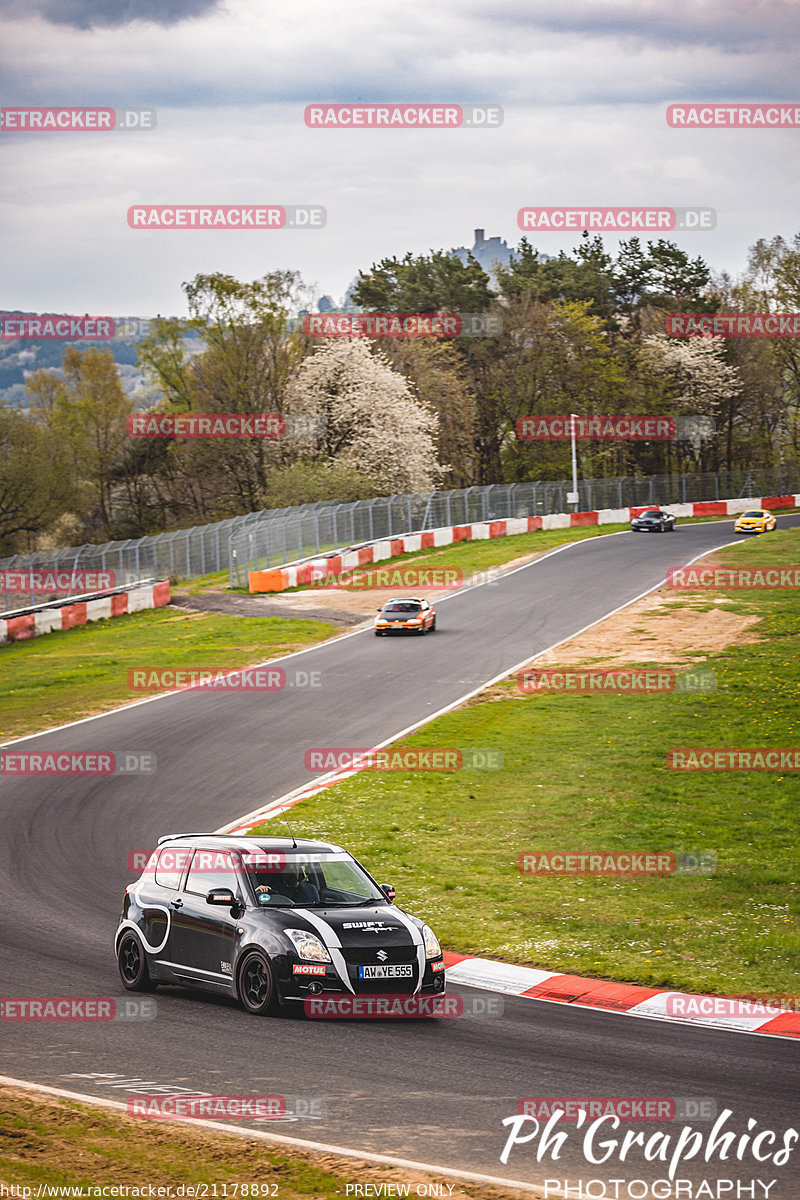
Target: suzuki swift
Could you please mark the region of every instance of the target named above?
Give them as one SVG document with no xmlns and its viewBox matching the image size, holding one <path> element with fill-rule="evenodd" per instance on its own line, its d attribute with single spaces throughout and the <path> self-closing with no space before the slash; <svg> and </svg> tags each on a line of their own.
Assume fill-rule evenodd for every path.
<svg viewBox="0 0 800 1200">
<path fill-rule="evenodd" d="M 392 885 L 378 885 L 361 864 L 342 847 L 319 841 L 225 835 L 171 835 L 160 839 L 139 880 L 127 887 L 114 945 L 122 984 L 130 991 L 150 991 L 161 984 L 195 988 L 236 997 L 249 1013 L 268 1014 L 291 1002 L 329 996 L 444 996 L 445 988 L 444 960 L 438 940 L 427 924 L 395 905 Z"/>
</svg>

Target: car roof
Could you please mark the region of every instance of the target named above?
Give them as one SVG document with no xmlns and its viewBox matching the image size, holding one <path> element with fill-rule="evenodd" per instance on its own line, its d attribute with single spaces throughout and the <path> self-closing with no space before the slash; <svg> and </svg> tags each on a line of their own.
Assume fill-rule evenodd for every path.
<svg viewBox="0 0 800 1200">
<path fill-rule="evenodd" d="M 349 852 L 337 845 L 327 842 L 300 838 L 294 839 L 290 837 L 249 837 L 245 835 L 202 833 L 164 835 L 158 839 L 158 847 L 168 844 L 194 844 L 200 841 L 205 849 L 235 849 L 252 852 L 274 850 L 286 851 L 295 850 L 307 853 Z"/>
<path fill-rule="evenodd" d="M 400 596 L 398 597 L 394 597 L 387 601 L 385 605 L 401 602 L 408 602 L 423 603 L 423 598 L 412 596 Z"/>
</svg>

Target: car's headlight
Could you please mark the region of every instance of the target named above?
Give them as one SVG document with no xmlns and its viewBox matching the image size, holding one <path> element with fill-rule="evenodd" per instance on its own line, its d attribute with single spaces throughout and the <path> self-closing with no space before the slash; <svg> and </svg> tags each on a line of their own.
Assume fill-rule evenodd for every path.
<svg viewBox="0 0 800 1200">
<path fill-rule="evenodd" d="M 430 928 L 426 923 L 422 930 L 426 955 L 426 959 L 432 959 L 441 957 L 442 951 L 438 940 Z"/>
<path fill-rule="evenodd" d="M 298 955 L 301 959 L 315 961 L 332 962 L 327 949 L 319 938 L 313 934 L 299 929 L 286 929 L 284 932 L 294 945 Z"/>
</svg>

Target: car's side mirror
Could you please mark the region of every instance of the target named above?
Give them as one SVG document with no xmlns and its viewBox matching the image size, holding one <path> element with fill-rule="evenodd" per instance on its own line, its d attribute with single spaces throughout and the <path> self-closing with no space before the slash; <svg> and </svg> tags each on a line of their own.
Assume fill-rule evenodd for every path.
<svg viewBox="0 0 800 1200">
<path fill-rule="evenodd" d="M 396 894 L 394 886 L 390 884 L 381 884 L 380 888 L 390 902 L 394 901 Z"/>
<path fill-rule="evenodd" d="M 206 902 L 211 905 L 231 907 L 237 903 L 236 898 L 231 890 L 226 888 L 217 888 L 209 891 L 206 895 Z"/>
<path fill-rule="evenodd" d="M 380 613 L 382 610 L 382 606 L 378 606 L 376 610 L 376 611 Z"/>
</svg>

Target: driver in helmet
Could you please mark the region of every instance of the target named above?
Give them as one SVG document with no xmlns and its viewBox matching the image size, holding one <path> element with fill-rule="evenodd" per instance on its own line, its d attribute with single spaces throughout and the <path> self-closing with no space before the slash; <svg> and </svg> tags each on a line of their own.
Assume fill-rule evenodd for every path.
<svg viewBox="0 0 800 1200">
<path fill-rule="evenodd" d="M 277 897 L 286 897 L 297 905 L 313 903 L 319 903 L 320 897 L 318 888 L 305 877 L 304 869 L 300 863 L 290 861 L 286 864 L 285 869 L 274 877 L 274 881 L 269 885 L 260 885 L 254 889 L 260 904 L 267 904 L 271 902 L 273 892 Z"/>
</svg>

